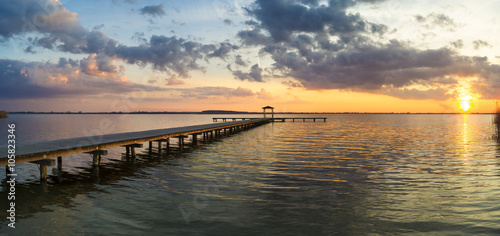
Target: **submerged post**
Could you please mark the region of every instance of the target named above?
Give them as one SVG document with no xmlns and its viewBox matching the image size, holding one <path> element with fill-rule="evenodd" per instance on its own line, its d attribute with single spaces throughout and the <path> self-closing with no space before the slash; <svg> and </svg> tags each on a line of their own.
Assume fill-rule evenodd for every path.
<svg viewBox="0 0 500 236">
<path fill-rule="evenodd" d="M 57 157 L 57 168 L 60 174 L 61 172 L 62 174 L 62 156 L 58 156 L 60 157 Z"/>
<path fill-rule="evenodd" d="M 126 147 L 126 156 L 130 155 L 128 154 L 130 153 L 133 159 L 134 158 L 136 157 L 136 152 L 135 148 L 137 147 L 142 148 L 143 146 L 144 145 L 140 143 L 136 143 L 134 144 L 127 145 L 123 146 Z"/>
<path fill-rule="evenodd" d="M 42 181 L 46 181 L 47 179 L 47 166 L 52 166 L 55 164 L 55 160 L 53 159 L 43 159 L 45 160 L 40 160 L 32 162 L 33 163 L 37 164 L 39 166 L 40 176 L 40 180 Z"/>
<path fill-rule="evenodd" d="M 94 150 L 96 151 L 87 152 L 85 153 L 91 154 L 91 155 L 93 159 L 93 166 L 96 167 L 100 165 L 101 156 L 103 155 L 107 155 L 108 153 L 108 151 L 106 150 Z"/>
<path fill-rule="evenodd" d="M 178 142 L 179 146 L 179 150 L 182 151 L 183 151 L 184 142 L 184 138 L 186 138 L 189 136 L 182 135 L 180 136 L 178 136 L 179 141 Z"/>
<path fill-rule="evenodd" d="M 197 144 L 197 135 L 199 134 L 192 134 L 192 145 L 196 146 Z"/>
<path fill-rule="evenodd" d="M 148 154 L 151 155 L 152 153 L 152 141 L 149 141 L 148 145 L 149 143 L 148 148 Z"/>
</svg>

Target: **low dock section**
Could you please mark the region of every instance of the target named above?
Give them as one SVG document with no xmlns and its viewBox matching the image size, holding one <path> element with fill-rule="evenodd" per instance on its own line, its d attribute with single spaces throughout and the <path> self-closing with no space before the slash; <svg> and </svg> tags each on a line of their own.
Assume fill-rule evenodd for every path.
<svg viewBox="0 0 500 236">
<path fill-rule="evenodd" d="M 286 122 L 286 120 L 291 120 L 293 123 L 296 120 L 300 121 L 301 119 L 303 122 L 307 121 L 311 121 L 316 122 L 316 120 L 323 120 L 325 123 L 327 118 L 323 117 L 294 117 L 290 118 L 286 117 L 288 118 L 269 118 L 274 122 Z M 236 121 L 239 120 L 248 120 L 253 118 L 233 118 L 215 117 L 217 118 L 212 118 L 213 120 L 213 122 L 218 122 L 220 119 L 222 122 L 226 122 L 228 120 Z"/>
<path fill-rule="evenodd" d="M 205 140 L 219 137 L 265 124 L 273 120 L 269 118 L 255 118 L 239 121 L 220 123 L 216 123 L 201 125 L 133 132 L 112 134 L 47 141 L 16 144 L 15 164 L 30 162 L 39 164 L 41 168 L 46 168 L 47 165 L 53 165 L 56 161 L 50 158 L 56 158 L 59 166 L 62 162 L 62 157 L 73 154 L 88 153 L 92 155 L 94 166 L 98 166 L 102 155 L 106 155 L 108 148 L 120 146 L 125 147 L 128 154 L 135 156 L 135 147 L 142 147 L 142 143 L 149 142 L 149 147 L 151 151 L 152 142 L 158 142 L 161 152 L 162 142 L 168 145 L 170 138 L 178 138 L 179 150 L 184 144 L 184 140 L 188 135 L 192 135 L 192 144 L 196 146 L 199 136 Z M 8 161 L 7 155 L 0 158 L 0 166 L 6 166 L 7 174 L 9 174 Z M 46 170 L 40 169 L 41 178 L 46 177 Z"/>
</svg>

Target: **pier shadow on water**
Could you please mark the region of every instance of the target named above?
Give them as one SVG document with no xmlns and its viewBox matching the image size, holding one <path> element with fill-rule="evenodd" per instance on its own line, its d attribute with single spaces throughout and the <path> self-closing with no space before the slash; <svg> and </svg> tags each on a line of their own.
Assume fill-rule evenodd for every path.
<svg viewBox="0 0 500 236">
<path fill-rule="evenodd" d="M 86 159 L 86 165 L 74 166 L 63 166 L 61 170 L 54 166 L 46 181 L 38 180 L 35 176 L 25 177 L 15 185 L 16 219 L 19 223 L 40 213 L 54 211 L 54 206 L 70 210 L 75 207 L 75 200 L 80 195 L 100 193 L 107 194 L 107 190 L 100 186 L 113 185 L 120 187 L 120 182 L 132 179 L 142 179 L 147 173 L 149 168 L 159 168 L 163 171 L 162 175 L 166 181 L 176 178 L 174 173 L 170 177 L 169 166 L 180 166 L 178 159 L 186 158 L 188 154 L 195 150 L 203 150 L 206 144 L 219 142 L 219 140 L 198 141 L 196 147 L 189 142 L 180 150 L 175 141 L 167 150 L 164 146 L 160 153 L 158 147 L 148 148 L 141 148 L 134 158 L 130 153 L 122 152 L 124 148 L 115 148 L 111 155 L 103 157 L 103 161 L 99 166 L 93 167 L 91 157 L 87 154 L 74 155 L 63 158 L 63 163 L 73 158 Z M 8 209 L 8 180 L 5 176 L 5 167 L 0 174 L 3 176 L 0 194 L 0 205 Z M 23 163 L 24 169 L 31 170 L 32 174 L 38 172 L 33 170 L 36 165 L 31 163 Z M 6 224 L 1 224 L 0 232 L 15 232 L 9 229 Z M 5 219 L 9 214 L 5 211 L 0 211 L 0 218 Z"/>
</svg>

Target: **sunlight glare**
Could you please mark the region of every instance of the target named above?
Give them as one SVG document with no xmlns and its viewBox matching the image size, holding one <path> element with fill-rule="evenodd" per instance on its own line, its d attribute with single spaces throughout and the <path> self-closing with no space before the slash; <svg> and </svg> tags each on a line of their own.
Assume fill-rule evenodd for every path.
<svg viewBox="0 0 500 236">
<path fill-rule="evenodd" d="M 460 87 L 455 90 L 456 94 L 456 99 L 459 107 L 463 112 L 467 112 L 473 107 L 474 103 L 474 101 L 478 98 L 477 94 L 472 93 L 470 84 L 466 82 L 462 82 Z"/>
<path fill-rule="evenodd" d="M 467 112 L 472 106 L 473 96 L 467 91 L 468 92 L 461 93 L 459 97 L 459 104 L 461 109 L 465 112 Z"/>
</svg>

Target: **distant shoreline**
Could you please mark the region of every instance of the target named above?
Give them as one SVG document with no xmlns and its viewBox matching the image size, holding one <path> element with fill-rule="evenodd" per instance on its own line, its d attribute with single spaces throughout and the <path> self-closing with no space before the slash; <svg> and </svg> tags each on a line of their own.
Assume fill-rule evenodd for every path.
<svg viewBox="0 0 500 236">
<path fill-rule="evenodd" d="M 219 111 L 209 112 L 205 111 L 199 112 L 145 112 L 141 111 L 137 112 L 47 112 L 17 111 L 15 112 L 6 112 L 9 114 L 77 114 L 119 114 L 117 115 L 124 114 L 178 114 L 192 114 L 227 115 L 262 115 L 262 112 L 247 112 Z M 481 115 L 486 114 L 495 114 L 494 112 L 488 113 L 417 113 L 405 112 L 403 113 L 393 112 L 335 112 L 275 112 L 274 115 L 281 114 L 396 114 L 400 115 L 415 114 L 428 114 L 432 115 L 447 114 L 456 114 L 460 115 L 465 114 L 477 114 Z M 265 114 L 270 114 L 269 112 Z"/>
</svg>

